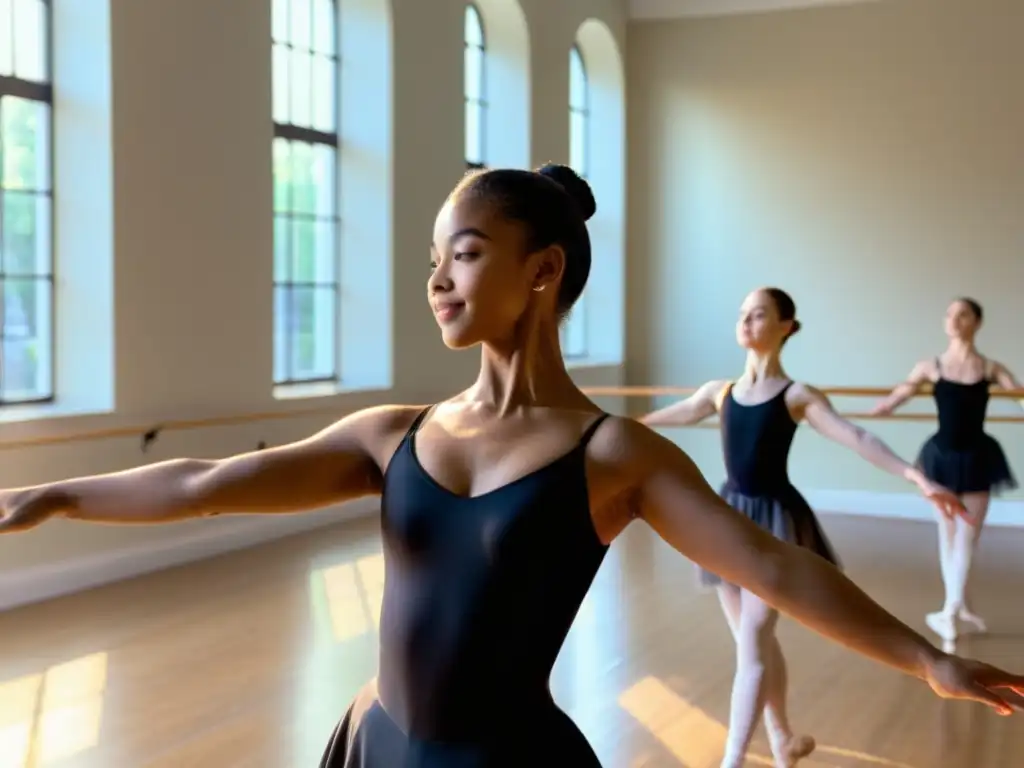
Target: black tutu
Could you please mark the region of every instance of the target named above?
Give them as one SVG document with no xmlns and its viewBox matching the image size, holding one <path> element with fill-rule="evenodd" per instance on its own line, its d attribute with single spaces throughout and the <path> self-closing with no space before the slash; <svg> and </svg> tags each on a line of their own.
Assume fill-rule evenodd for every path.
<svg viewBox="0 0 1024 768">
<path fill-rule="evenodd" d="M 986 492 L 996 494 L 1016 488 L 1017 484 L 1002 448 L 996 439 L 987 434 L 981 434 L 967 447 L 950 447 L 936 435 L 930 438 L 922 447 L 916 463 L 923 473 L 931 480 L 958 494 Z"/>
<path fill-rule="evenodd" d="M 797 489 L 791 486 L 775 494 L 753 496 L 742 493 L 727 481 L 720 490 L 720 495 L 727 503 L 777 538 L 811 550 L 837 567 L 841 567 L 840 561 L 812 509 Z M 703 568 L 699 568 L 700 584 L 708 587 L 721 585 L 723 581 L 719 576 Z"/>
</svg>

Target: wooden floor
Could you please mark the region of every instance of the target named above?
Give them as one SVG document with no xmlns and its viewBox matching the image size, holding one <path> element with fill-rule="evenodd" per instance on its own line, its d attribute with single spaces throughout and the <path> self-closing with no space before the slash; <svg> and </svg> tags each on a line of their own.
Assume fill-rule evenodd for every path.
<svg viewBox="0 0 1024 768">
<path fill-rule="evenodd" d="M 0 768 L 315 768 L 328 734 L 354 692 L 376 671 L 376 621 L 384 575 L 375 524 L 361 522 L 301 536 L 240 553 L 0 615 Z M 557 664 L 551 686 L 557 700 L 580 725 L 608 768 L 713 768 L 721 756 L 733 659 L 731 642 L 714 596 L 695 590 L 692 566 L 660 543 L 643 524 L 635 524 L 613 548 L 590 593 Z M 787 621 L 780 630 L 791 668 L 792 716 L 797 727 L 816 736 L 821 747 L 806 768 L 1006 768 L 1020 764 L 1024 753 L 1024 716 L 1003 720 L 979 706 L 939 701 L 924 685 L 854 656 Z M 826 524 L 853 577 L 887 607 L 916 626 L 941 601 L 931 525 L 828 516 Z M 984 541 L 976 585 L 978 609 L 990 620 L 992 634 L 963 643 L 959 652 L 1024 670 L 1023 531 L 989 531 Z M 759 737 L 750 764 L 768 765 L 763 738 Z"/>
</svg>

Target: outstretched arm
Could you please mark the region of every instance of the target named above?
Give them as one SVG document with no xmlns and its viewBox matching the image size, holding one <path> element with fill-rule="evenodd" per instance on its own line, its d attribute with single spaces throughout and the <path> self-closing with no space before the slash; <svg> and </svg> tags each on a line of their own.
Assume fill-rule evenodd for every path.
<svg viewBox="0 0 1024 768">
<path fill-rule="evenodd" d="M 706 383 L 690 396 L 685 399 L 661 409 L 652 412 L 640 418 L 640 422 L 652 427 L 685 426 L 696 424 L 714 415 L 717 410 L 717 400 L 725 385 L 724 381 L 712 381 Z"/>
<path fill-rule="evenodd" d="M 377 408 L 358 412 L 302 441 L 219 460 L 175 459 L 125 471 L 0 492 L 0 532 L 27 529 L 53 516 L 93 522 L 122 523 L 158 523 L 226 513 L 287 513 L 314 509 L 379 492 L 380 474 L 372 449 L 375 440 L 388 431 L 390 423 L 401 420 L 405 409 Z"/>
<path fill-rule="evenodd" d="M 802 401 L 804 417 L 810 426 L 825 437 L 856 452 L 860 456 L 882 470 L 911 482 L 945 515 L 967 514 L 962 503 L 955 494 L 930 481 L 916 468 L 895 454 L 888 445 L 879 438 L 858 425 L 851 423 L 836 412 L 827 397 L 819 390 L 803 383 L 796 394 Z"/>
<path fill-rule="evenodd" d="M 1001 363 L 997 363 L 993 366 L 992 377 L 1001 388 L 1009 390 L 1019 390 L 1024 389 L 1024 387 L 1009 369 Z M 1023 409 L 1024 407 L 1024 397 L 1017 401 Z"/>
<path fill-rule="evenodd" d="M 876 415 L 888 415 L 892 413 L 900 406 L 920 391 L 923 385 L 930 383 L 933 363 L 929 361 L 921 361 L 914 366 L 906 380 L 897 386 L 871 410 L 871 414 Z"/>
<path fill-rule="evenodd" d="M 635 478 L 633 509 L 668 543 L 691 560 L 755 594 L 813 630 L 857 652 L 927 681 L 940 696 L 983 701 L 1004 715 L 1020 704 L 1024 678 L 940 653 L 921 636 L 882 608 L 832 565 L 814 553 L 780 541 L 732 509 L 717 496 L 685 453 L 666 439 L 635 423 L 621 426 L 618 445 L 626 445 L 631 477 Z"/>
</svg>

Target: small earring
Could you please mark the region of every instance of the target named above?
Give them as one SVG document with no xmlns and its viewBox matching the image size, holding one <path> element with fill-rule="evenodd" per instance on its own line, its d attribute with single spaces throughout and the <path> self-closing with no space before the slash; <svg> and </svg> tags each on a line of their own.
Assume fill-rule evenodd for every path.
<svg viewBox="0 0 1024 768">
<path fill-rule="evenodd" d="M 533 287 L 533 291 L 539 292 L 543 291 L 545 287 L 546 286 L 542 285 Z"/>
</svg>

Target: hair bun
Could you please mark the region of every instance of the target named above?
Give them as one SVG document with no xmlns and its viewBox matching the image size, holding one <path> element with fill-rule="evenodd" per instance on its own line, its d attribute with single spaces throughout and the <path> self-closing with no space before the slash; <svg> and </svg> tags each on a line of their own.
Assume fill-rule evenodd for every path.
<svg viewBox="0 0 1024 768">
<path fill-rule="evenodd" d="M 538 173 L 551 179 L 560 185 L 575 202 L 583 216 L 584 220 L 589 220 L 596 212 L 596 201 L 589 183 L 568 166 L 557 164 L 546 164 L 538 169 Z"/>
</svg>

